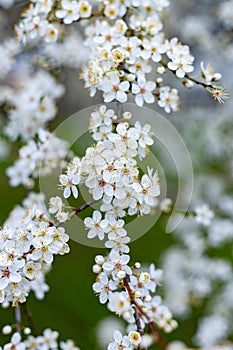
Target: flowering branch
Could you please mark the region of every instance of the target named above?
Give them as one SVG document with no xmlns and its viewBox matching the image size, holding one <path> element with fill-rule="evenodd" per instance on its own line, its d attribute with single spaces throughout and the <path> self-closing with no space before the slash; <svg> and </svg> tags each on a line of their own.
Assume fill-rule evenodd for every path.
<svg viewBox="0 0 233 350">
<path fill-rule="evenodd" d="M 132 290 L 126 277 L 125 279 L 124 277 L 124 284 L 127 291 L 129 295 L 131 304 L 135 305 L 141 315 L 142 315 L 149 321 L 148 325 L 152 333 L 155 335 L 158 342 L 161 346 L 165 350 L 168 344 L 168 342 L 167 341 L 156 328 L 153 322 L 151 322 L 151 319 L 143 309 L 141 305 L 139 305 L 135 299 L 134 294 Z"/>
<path fill-rule="evenodd" d="M 72 209 L 73 212 L 70 214 L 68 218 L 69 220 L 73 218 L 79 213 L 96 203 L 99 201 L 97 200 L 93 200 L 95 199 L 88 201 L 90 202 L 85 203 L 79 207 Z M 63 225 L 63 224 L 64 223 L 59 221 L 54 224 L 54 223 L 50 222 L 48 223 L 52 226 L 59 227 Z"/>
</svg>

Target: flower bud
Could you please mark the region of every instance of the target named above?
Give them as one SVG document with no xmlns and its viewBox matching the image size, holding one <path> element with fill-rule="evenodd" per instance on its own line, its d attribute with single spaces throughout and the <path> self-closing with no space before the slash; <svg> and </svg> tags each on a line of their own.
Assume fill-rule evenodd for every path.
<svg viewBox="0 0 233 350">
<path fill-rule="evenodd" d="M 102 269 L 100 265 L 95 264 L 94 266 L 93 264 L 92 271 L 95 273 L 100 273 Z"/>
<path fill-rule="evenodd" d="M 137 261 L 134 265 L 135 270 L 136 269 L 140 269 L 141 268 L 141 264 L 138 262 Z"/>
<path fill-rule="evenodd" d="M 5 325 L 2 329 L 2 334 L 7 335 L 11 333 L 12 331 L 12 327 L 9 325 Z"/>
<path fill-rule="evenodd" d="M 27 335 L 31 334 L 31 329 L 29 327 L 25 327 L 24 330 L 24 334 Z"/>
<path fill-rule="evenodd" d="M 96 265 L 97 264 L 102 265 L 103 264 L 105 260 L 103 256 L 101 255 L 97 255 L 95 258 Z"/>
<path fill-rule="evenodd" d="M 119 272 L 118 270 L 117 277 L 120 281 L 121 280 L 125 278 L 126 276 L 126 275 L 125 271 L 121 270 Z"/>
</svg>

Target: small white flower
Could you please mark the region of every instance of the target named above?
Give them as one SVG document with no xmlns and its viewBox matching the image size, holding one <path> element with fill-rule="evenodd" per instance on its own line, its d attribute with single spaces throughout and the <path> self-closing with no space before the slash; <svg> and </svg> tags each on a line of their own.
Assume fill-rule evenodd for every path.
<svg viewBox="0 0 233 350">
<path fill-rule="evenodd" d="M 197 223 L 202 224 L 205 226 L 209 226 L 211 222 L 212 218 L 213 220 L 214 215 L 213 211 L 209 209 L 209 206 L 205 204 L 203 204 L 195 209 L 195 219 Z"/>
<path fill-rule="evenodd" d="M 60 344 L 61 349 L 64 350 L 80 350 L 79 348 L 75 346 L 75 344 L 72 340 L 68 340 L 65 342 L 61 341 Z"/>
<path fill-rule="evenodd" d="M 37 263 L 30 261 L 32 262 L 29 262 L 25 265 L 24 270 L 23 270 L 26 277 L 31 280 L 36 279 L 41 268 L 41 264 Z"/>
<path fill-rule="evenodd" d="M 45 329 L 42 336 L 38 336 L 37 338 L 38 346 L 40 349 L 50 350 L 48 349 L 57 349 L 57 339 L 59 335 L 58 332 L 54 331 L 53 331 L 50 329 Z"/>
<path fill-rule="evenodd" d="M 120 102 L 123 103 L 127 101 L 127 93 L 129 89 L 130 85 L 128 81 L 124 81 L 120 82 L 120 80 L 118 72 L 108 73 L 108 77 L 104 78 L 102 84 L 102 88 L 104 92 L 103 97 L 104 95 L 104 102 L 110 102 L 114 100 L 115 99 Z"/>
<path fill-rule="evenodd" d="M 106 219 L 102 220 L 102 214 L 98 211 L 97 210 L 93 212 L 93 214 L 92 218 L 88 217 L 84 219 L 84 223 L 86 227 L 86 228 L 90 228 L 87 237 L 91 239 L 97 236 L 100 240 L 103 240 L 105 236 L 107 225 L 108 227 L 108 220 Z"/>
<path fill-rule="evenodd" d="M 11 349 L 18 350 L 24 350 L 26 349 L 26 345 L 25 344 L 21 342 L 21 335 L 17 332 L 13 334 L 11 338 L 11 342 L 5 345 L 4 345 L 3 349 L 6 350 L 13 350 Z"/>
<path fill-rule="evenodd" d="M 172 70 L 175 70 L 176 72 L 177 77 L 182 78 L 188 73 L 192 72 L 194 69 L 193 65 L 192 67 L 193 60 L 194 62 L 194 57 L 190 55 L 189 47 L 186 45 L 182 45 L 181 43 L 177 43 L 177 41 L 173 41 L 170 48 L 170 51 L 167 52 L 168 57 L 173 61 L 167 63 L 168 68 Z"/>
<path fill-rule="evenodd" d="M 109 281 L 107 274 L 103 272 L 98 275 L 98 280 L 97 282 L 93 284 L 93 290 L 97 293 L 99 293 L 99 300 L 102 305 L 108 301 L 108 296 L 110 292 L 115 290 L 117 289 L 116 282 L 115 282 L 110 279 Z"/>
<path fill-rule="evenodd" d="M 136 94 L 135 101 L 137 105 L 142 106 L 143 106 L 144 101 L 147 103 L 153 103 L 155 100 L 154 96 L 152 93 L 156 86 L 155 82 L 149 81 L 147 82 L 145 78 L 142 76 L 141 75 L 138 79 L 137 84 L 135 83 L 132 84 L 132 93 L 135 94 Z"/>
<path fill-rule="evenodd" d="M 140 333 L 135 331 L 130 331 L 132 332 L 129 332 L 128 336 L 129 340 L 132 345 L 137 346 L 141 343 L 141 337 Z"/>
<path fill-rule="evenodd" d="M 61 4 L 62 8 L 56 11 L 56 17 L 62 19 L 65 24 L 70 24 L 75 21 L 79 19 L 80 15 L 79 10 L 79 6 L 77 2 L 76 1 L 62 0 Z"/>
<path fill-rule="evenodd" d="M 88 1 L 87 1 L 84 0 L 79 2 L 79 9 L 80 17 L 82 18 L 86 18 L 90 17 L 92 9 L 92 7 Z"/>
<path fill-rule="evenodd" d="M 12 265 L 5 268 L 4 267 L 0 268 L 0 288 L 1 290 L 6 288 L 7 287 L 9 283 L 18 283 L 22 280 L 22 276 L 21 275 L 20 270 L 25 264 L 26 263 L 22 260 L 15 260 L 13 264 Z"/>
<path fill-rule="evenodd" d="M 75 174 L 71 172 L 67 172 L 67 175 L 64 174 L 60 175 L 59 180 L 61 184 L 62 187 L 65 187 L 63 192 L 64 198 L 66 198 L 70 197 L 71 193 L 71 191 L 75 199 L 76 198 L 78 197 L 78 191 L 76 186 L 74 185 L 78 185 L 80 181 L 80 176 L 79 174 Z"/>
<path fill-rule="evenodd" d="M 52 43 L 56 41 L 58 37 L 59 32 L 58 31 L 58 30 L 54 25 L 50 24 L 49 25 L 45 27 L 43 35 L 44 39 L 46 43 Z"/>
<path fill-rule="evenodd" d="M 159 98 L 158 105 L 163 108 L 164 108 L 166 113 L 170 113 L 172 111 L 178 111 L 179 108 L 180 98 L 179 98 L 177 89 L 173 89 L 168 86 L 164 86 L 160 88 L 159 93 L 160 93 Z"/>
<path fill-rule="evenodd" d="M 58 221 L 63 223 L 67 221 L 69 218 L 69 213 L 61 211 L 59 211 L 56 215 L 56 217 Z"/>
<path fill-rule="evenodd" d="M 116 292 L 112 293 L 113 292 L 109 293 L 109 300 L 108 307 L 110 310 L 110 311 L 114 312 L 118 315 L 122 315 L 124 313 L 129 311 L 130 307 L 130 303 L 128 299 L 128 294 L 125 292 Z"/>
<path fill-rule="evenodd" d="M 110 19 L 115 19 L 117 17 L 118 13 L 118 6 L 115 4 L 107 4 L 109 5 L 105 6 L 104 15 Z"/>
<path fill-rule="evenodd" d="M 133 347 L 130 343 L 129 339 L 127 336 L 123 336 L 120 331 L 116 330 L 113 333 L 113 337 L 114 341 L 109 344 L 107 350 L 116 350 L 120 349 L 125 350 L 132 350 L 133 348 Z"/>
<path fill-rule="evenodd" d="M 49 203 L 50 207 L 49 209 L 49 213 L 54 214 L 57 212 L 60 212 L 62 209 L 62 204 L 63 206 L 62 199 L 58 196 L 54 197 L 51 197 Z"/>
</svg>

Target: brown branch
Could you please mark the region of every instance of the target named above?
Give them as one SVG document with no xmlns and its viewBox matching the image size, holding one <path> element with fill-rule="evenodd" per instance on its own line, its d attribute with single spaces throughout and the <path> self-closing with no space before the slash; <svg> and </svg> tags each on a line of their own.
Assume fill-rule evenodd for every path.
<svg viewBox="0 0 233 350">
<path fill-rule="evenodd" d="M 22 310 L 25 316 L 32 331 L 33 335 L 38 336 L 39 334 L 38 330 L 35 324 L 32 314 L 29 309 L 26 303 L 22 303 L 24 304 L 21 304 Z"/>
<path fill-rule="evenodd" d="M 135 306 L 134 310 L 135 310 L 134 314 L 135 322 L 137 329 L 137 330 L 140 334 L 142 336 L 144 335 L 143 328 L 142 330 L 140 319 L 139 317 L 137 308 Z M 140 343 L 138 346 L 138 350 L 142 350 Z M 144 348 L 144 350 L 147 350 L 147 348 Z"/>
<path fill-rule="evenodd" d="M 193 82 L 198 85 L 200 85 L 205 88 L 205 89 L 211 87 L 209 88 L 214 88 L 214 85 L 205 83 L 205 82 L 200 81 L 192 77 L 188 74 L 186 73 L 184 77 L 185 78 Z M 168 68 L 167 63 L 165 63 L 165 62 L 161 60 L 159 63 L 165 68 L 169 69 L 169 71 L 174 75 L 175 75 L 181 82 L 183 78 L 180 78 L 176 76 L 176 71 L 174 70 L 172 70 Z"/>
<path fill-rule="evenodd" d="M 94 200 L 94 199 L 90 201 L 77 208 L 74 208 L 72 213 L 70 214 L 69 219 L 71 219 L 77 215 L 77 214 L 86 209 L 92 205 L 98 202 L 98 200 Z M 59 221 L 55 223 L 55 224 L 51 222 L 49 222 L 50 226 L 52 226 L 59 227 L 63 225 L 63 222 L 59 222 Z"/>
<path fill-rule="evenodd" d="M 26 259 L 26 257 L 27 255 L 32 253 L 35 249 L 36 248 L 32 245 L 31 245 L 29 250 L 28 251 L 23 253 L 22 258 Z"/>
<path fill-rule="evenodd" d="M 149 321 L 148 325 L 152 333 L 155 335 L 158 342 L 164 350 L 165 349 L 167 348 L 168 342 L 158 330 L 153 322 L 152 323 L 150 318 L 145 311 L 144 311 L 142 306 L 138 304 L 134 297 L 134 294 L 129 284 L 127 277 L 125 278 L 124 279 L 124 285 L 129 295 L 130 301 L 132 305 L 136 305 L 135 306 L 141 315 L 142 315 Z"/>
</svg>

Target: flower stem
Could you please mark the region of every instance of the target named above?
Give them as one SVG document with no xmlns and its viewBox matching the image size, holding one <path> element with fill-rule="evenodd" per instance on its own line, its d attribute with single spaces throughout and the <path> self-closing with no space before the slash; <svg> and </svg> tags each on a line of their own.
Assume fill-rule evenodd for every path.
<svg viewBox="0 0 233 350">
<path fill-rule="evenodd" d="M 15 309 L 15 314 L 16 324 L 16 328 L 18 333 L 21 334 L 22 325 L 21 312 L 20 306 L 17 306 Z"/>
<path fill-rule="evenodd" d="M 22 307 L 22 310 L 25 316 L 32 331 L 33 335 L 38 336 L 39 334 L 39 333 L 36 326 L 31 312 L 28 307 L 26 303 L 23 303 L 21 307 Z"/>
<path fill-rule="evenodd" d="M 134 297 L 133 291 L 132 290 L 129 284 L 127 277 L 125 278 L 124 279 L 124 285 L 129 295 L 130 301 L 132 305 L 136 305 L 135 306 L 141 315 L 142 315 L 149 321 L 148 325 L 152 333 L 156 338 L 158 342 L 164 350 L 166 348 L 168 344 L 167 340 L 163 337 L 157 329 L 154 323 L 152 322 L 151 322 L 150 318 L 145 311 L 144 311 L 142 306 L 138 304 Z"/>
<path fill-rule="evenodd" d="M 70 214 L 69 219 L 71 219 L 77 215 L 77 214 L 94 204 L 98 202 L 99 201 L 94 199 L 90 201 L 86 203 L 85 203 L 81 206 L 77 208 L 74 208 L 72 213 Z M 63 225 L 63 222 L 56 222 L 55 224 L 51 222 L 50 223 L 51 226 L 59 227 Z"/>
<path fill-rule="evenodd" d="M 195 84 L 203 86 L 205 89 L 210 87 L 212 88 L 215 87 L 211 84 L 208 84 L 204 82 L 198 80 L 192 77 L 188 74 L 185 74 L 184 78 L 185 78 L 195 83 Z M 173 75 L 175 75 L 181 82 L 181 78 L 178 78 L 176 75 L 176 71 L 172 70 L 168 68 L 167 64 L 163 61 L 158 62 L 165 68 L 169 69 L 169 71 L 173 73 Z"/>
</svg>

